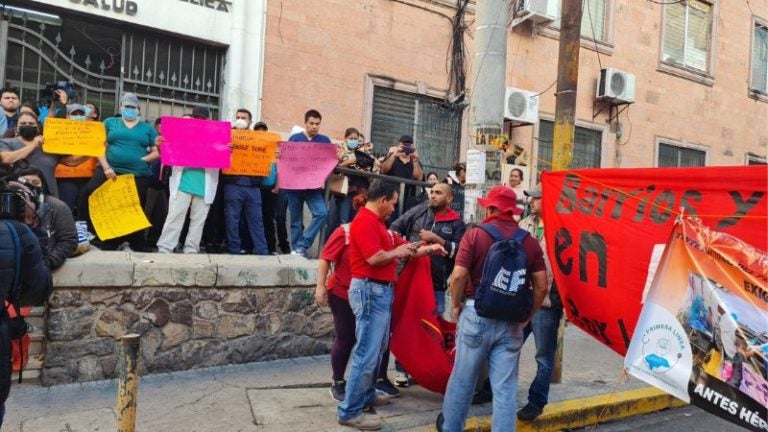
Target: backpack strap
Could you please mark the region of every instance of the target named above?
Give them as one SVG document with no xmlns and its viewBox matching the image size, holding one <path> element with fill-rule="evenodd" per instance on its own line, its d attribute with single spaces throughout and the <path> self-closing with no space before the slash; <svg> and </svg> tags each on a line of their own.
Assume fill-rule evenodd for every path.
<svg viewBox="0 0 768 432">
<path fill-rule="evenodd" d="M 506 239 L 503 235 L 498 229 L 498 228 L 491 224 L 487 223 L 476 226 L 481 229 L 491 236 L 495 242 L 502 241 Z"/>
<path fill-rule="evenodd" d="M 518 228 L 513 237 L 513 240 L 521 245 L 522 245 L 526 238 L 529 234 L 529 232 L 523 229 L 519 228 Z"/>
</svg>

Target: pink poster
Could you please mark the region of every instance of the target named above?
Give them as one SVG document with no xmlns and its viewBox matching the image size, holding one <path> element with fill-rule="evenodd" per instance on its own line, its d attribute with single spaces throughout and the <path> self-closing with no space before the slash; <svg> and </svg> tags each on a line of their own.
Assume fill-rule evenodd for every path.
<svg viewBox="0 0 768 432">
<path fill-rule="evenodd" d="M 230 122 L 170 117 L 163 116 L 161 121 L 162 135 L 165 139 L 160 149 L 162 164 L 170 166 L 178 166 L 200 168 L 229 168 L 231 164 L 231 126 Z"/>
<path fill-rule="evenodd" d="M 280 157 L 278 161 L 278 185 L 280 189 L 293 190 L 324 188 L 326 179 L 338 162 L 336 154 L 337 146 L 333 144 L 304 142 L 280 142 Z"/>
</svg>

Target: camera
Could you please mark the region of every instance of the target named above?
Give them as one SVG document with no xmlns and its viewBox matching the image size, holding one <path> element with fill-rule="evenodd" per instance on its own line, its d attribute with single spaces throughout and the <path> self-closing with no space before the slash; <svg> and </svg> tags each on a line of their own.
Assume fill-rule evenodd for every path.
<svg viewBox="0 0 768 432">
<path fill-rule="evenodd" d="M 403 145 L 402 148 L 403 151 L 405 155 L 410 155 L 415 152 L 415 148 L 412 146 L 407 146 Z"/>
<path fill-rule="evenodd" d="M 55 90 L 65 90 L 71 104 L 75 99 L 75 93 L 73 83 L 68 81 L 56 81 L 58 82 L 46 84 L 44 88 L 40 90 L 40 97 L 42 102 L 46 105 L 50 104 L 53 101 L 58 101 L 59 97 Z"/>
<path fill-rule="evenodd" d="M 28 166 L 27 161 L 22 159 L 11 165 L 4 164 L 0 164 L 0 219 L 13 219 L 24 223 L 27 203 L 24 191 L 18 187 L 8 184 L 8 180 L 12 180 L 18 177 L 18 172 Z"/>
</svg>

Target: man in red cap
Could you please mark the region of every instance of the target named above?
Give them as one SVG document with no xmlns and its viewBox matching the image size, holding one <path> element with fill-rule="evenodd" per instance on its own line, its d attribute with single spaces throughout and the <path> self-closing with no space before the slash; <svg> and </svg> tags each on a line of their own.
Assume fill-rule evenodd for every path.
<svg viewBox="0 0 768 432">
<path fill-rule="evenodd" d="M 474 298 L 476 288 L 480 286 L 486 255 L 496 241 L 483 229 L 476 227 L 465 234 L 458 251 L 450 285 L 453 317 L 459 319 L 458 324 L 455 362 L 448 384 L 441 413 L 437 421 L 438 430 L 447 432 L 464 430 L 465 421 L 477 379 L 483 365 L 487 362 L 491 384 L 494 392 L 492 425 L 493 431 L 514 431 L 516 427 L 516 395 L 520 352 L 524 342 L 523 331 L 526 324 L 479 316 L 475 309 Z M 502 186 L 496 186 L 489 191 L 487 197 L 478 199 L 478 203 L 487 210 L 483 224 L 493 225 L 506 239 L 512 238 L 519 228 L 515 218 L 522 211 L 516 206 L 517 196 L 512 189 Z M 526 257 L 526 276 L 533 284 L 533 306 L 530 316 L 541 306 L 546 292 L 547 277 L 543 253 L 536 239 L 527 235 L 522 244 Z"/>
</svg>

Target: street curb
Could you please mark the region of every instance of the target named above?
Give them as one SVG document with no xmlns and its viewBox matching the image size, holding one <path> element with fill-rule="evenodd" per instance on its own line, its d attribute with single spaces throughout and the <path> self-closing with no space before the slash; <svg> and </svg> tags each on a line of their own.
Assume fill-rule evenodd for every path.
<svg viewBox="0 0 768 432">
<path fill-rule="evenodd" d="M 547 405 L 542 415 L 531 422 L 518 420 L 517 432 L 554 432 L 566 429 L 573 429 L 582 428 L 605 422 L 618 420 L 659 411 L 670 408 L 675 408 L 687 405 L 686 403 L 664 392 L 653 387 L 643 388 L 553 403 Z M 491 417 L 475 417 L 467 420 L 465 431 L 491 431 Z"/>
</svg>

